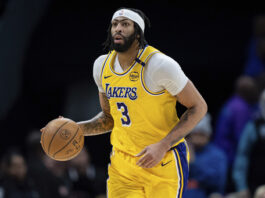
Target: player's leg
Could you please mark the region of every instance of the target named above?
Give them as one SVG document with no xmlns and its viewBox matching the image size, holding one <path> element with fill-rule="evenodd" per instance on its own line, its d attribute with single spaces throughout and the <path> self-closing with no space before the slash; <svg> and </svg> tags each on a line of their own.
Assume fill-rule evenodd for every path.
<svg viewBox="0 0 265 198">
<path fill-rule="evenodd" d="M 148 198 L 159 198 L 163 197 L 168 198 L 182 198 L 179 186 L 176 182 L 175 184 L 170 183 L 162 182 L 158 184 L 154 186 L 153 185 L 150 189 L 148 186 L 146 194 Z"/>
<path fill-rule="evenodd" d="M 184 142 L 180 144 L 175 148 L 173 149 L 175 160 L 176 165 L 178 166 L 179 178 L 179 186 L 177 194 L 178 196 L 176 197 L 182 197 L 185 191 L 187 185 L 189 172 L 189 154 L 188 147 L 186 143 L 187 142 Z"/>
<path fill-rule="evenodd" d="M 144 189 L 139 187 L 134 187 L 130 185 L 127 185 L 123 183 L 122 182 L 121 184 L 119 180 L 112 179 L 108 179 L 107 184 L 107 198 L 147 198 L 145 195 Z"/>
<path fill-rule="evenodd" d="M 146 185 L 146 191 L 147 197 L 158 198 L 162 197 L 171 198 L 182 198 L 184 193 L 188 178 L 188 164 L 189 156 L 188 149 L 186 143 L 180 143 L 177 147 L 171 150 L 165 157 L 159 165 L 152 170 L 152 174 L 158 177 L 153 177 L 153 185 Z"/>
<path fill-rule="evenodd" d="M 146 198 L 143 185 L 140 181 L 142 179 L 138 178 L 137 171 L 136 162 L 132 162 L 132 161 L 131 156 L 128 155 L 120 151 L 115 150 L 115 155 L 113 151 L 111 158 L 111 163 L 108 168 L 108 173 L 109 177 L 107 181 L 107 197 L 110 198 Z"/>
</svg>

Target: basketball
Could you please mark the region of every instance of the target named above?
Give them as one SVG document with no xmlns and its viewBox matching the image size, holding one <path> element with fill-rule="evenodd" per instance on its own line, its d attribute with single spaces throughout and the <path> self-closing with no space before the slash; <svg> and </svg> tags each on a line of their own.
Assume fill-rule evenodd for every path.
<svg viewBox="0 0 265 198">
<path fill-rule="evenodd" d="M 81 151 L 84 145 L 84 137 L 83 132 L 77 123 L 70 119 L 64 118 L 58 118 L 51 121 L 46 125 L 42 131 L 41 138 L 41 145 L 45 153 L 51 158 L 58 161 L 66 161 L 71 159 L 77 156 Z"/>
</svg>

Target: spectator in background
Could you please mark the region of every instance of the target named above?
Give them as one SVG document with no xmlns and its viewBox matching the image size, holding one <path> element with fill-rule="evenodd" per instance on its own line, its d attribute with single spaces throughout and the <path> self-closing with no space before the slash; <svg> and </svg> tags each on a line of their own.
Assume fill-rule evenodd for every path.
<svg viewBox="0 0 265 198">
<path fill-rule="evenodd" d="M 90 155 L 86 149 L 84 146 L 84 148 L 77 157 L 76 157 L 70 161 L 69 167 L 67 173 L 68 171 L 68 177 L 71 182 L 71 189 L 70 198 L 93 198 L 106 197 L 106 179 L 107 173 L 105 173 L 104 169 L 100 169 L 99 167 L 95 167 L 91 162 Z"/>
<path fill-rule="evenodd" d="M 33 180 L 29 177 L 27 173 L 28 173 L 27 165 L 24 157 L 20 152 L 18 149 L 13 149 L 13 148 L 9 150 L 8 150 L 3 157 L 2 161 L 3 177 L 2 183 L 0 184 L 2 191 L 1 189 L 1 194 L 6 198 L 39 198 L 39 193 L 36 191 Z"/>
<path fill-rule="evenodd" d="M 219 197 L 224 193 L 227 170 L 227 159 L 225 153 L 209 141 L 212 133 L 211 118 L 210 114 L 207 114 L 198 124 L 191 132 L 187 139 L 189 145 L 190 151 L 190 173 L 188 183 L 188 188 L 183 198 L 206 198 L 212 194 L 216 195 L 211 197 Z"/>
<path fill-rule="evenodd" d="M 70 191 L 69 182 L 66 177 L 66 170 L 68 163 L 66 162 L 54 161 L 56 160 L 52 159 L 46 155 L 43 156 L 43 161 L 46 168 L 52 173 L 52 177 L 57 188 L 57 196 L 61 198 L 68 198 Z"/>
<path fill-rule="evenodd" d="M 216 126 L 214 141 L 216 145 L 222 149 L 226 154 L 228 158 L 228 170 L 227 192 L 231 192 L 235 191 L 233 181 L 231 177 L 231 170 L 240 136 L 245 125 L 252 117 L 254 117 L 257 110 L 257 106 L 258 90 L 256 82 L 252 77 L 244 76 L 240 76 L 236 81 L 234 94 L 230 97 L 222 107 L 217 119 Z"/>
<path fill-rule="evenodd" d="M 250 42 L 248 49 L 248 51 L 246 63 L 244 71 L 244 74 L 247 75 L 254 77 L 257 77 L 263 73 L 265 73 L 265 14 L 261 15 L 259 15 L 255 17 L 254 16 L 253 25 L 253 36 Z"/>
<path fill-rule="evenodd" d="M 40 194 L 40 198 L 60 198 L 64 196 L 59 193 L 64 192 L 64 187 L 60 189 L 61 183 L 59 179 L 52 173 L 52 171 L 45 166 L 44 160 L 46 157 L 41 147 L 40 141 L 40 137 L 41 135 L 38 130 L 32 130 L 28 135 L 26 139 L 27 157 L 29 174 L 34 181 L 36 188 Z M 47 158 L 46 163 L 48 160 Z"/>
<path fill-rule="evenodd" d="M 233 177 L 235 181 L 236 186 L 236 190 L 238 191 L 241 198 L 248 198 L 252 196 L 257 188 L 258 187 L 265 184 L 265 89 L 261 95 L 259 105 L 261 112 L 259 117 L 250 121 L 245 127 L 241 138 L 239 144 L 236 158 L 233 170 Z"/>
<path fill-rule="evenodd" d="M 263 73 L 256 78 L 256 79 L 258 86 L 259 93 L 261 93 L 265 88 L 265 72 Z"/>
</svg>

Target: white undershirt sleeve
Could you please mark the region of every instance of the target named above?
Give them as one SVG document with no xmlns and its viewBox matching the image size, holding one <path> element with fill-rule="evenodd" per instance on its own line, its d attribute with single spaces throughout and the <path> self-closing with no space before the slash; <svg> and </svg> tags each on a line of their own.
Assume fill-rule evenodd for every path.
<svg viewBox="0 0 265 198">
<path fill-rule="evenodd" d="M 188 78 L 187 77 L 184 73 L 180 66 L 175 60 L 170 57 L 166 55 L 161 53 L 157 53 L 152 56 L 148 62 L 148 66 L 147 70 L 145 74 L 147 78 L 150 78 L 149 82 L 149 86 L 147 82 L 147 87 L 150 87 L 151 91 L 157 91 L 157 89 L 162 88 L 167 90 L 170 94 L 174 96 L 181 92 L 187 83 L 188 82 Z"/>
<path fill-rule="evenodd" d="M 144 75 L 144 78 L 146 85 L 151 91 L 156 92 L 166 89 L 172 95 L 177 95 L 185 86 L 188 81 L 188 79 L 178 63 L 167 55 L 160 53 L 158 53 L 153 55 L 147 63 L 145 67 L 146 67 Z M 102 67 L 107 55 L 101 55 L 95 60 L 93 68 L 93 76 L 96 84 L 98 88 L 99 92 L 104 92 L 102 85 L 101 77 L 101 73 Z M 115 66 L 115 71 L 117 68 Z"/>
<path fill-rule="evenodd" d="M 108 55 L 102 55 L 98 57 L 95 61 L 93 67 L 93 77 L 96 84 L 98 88 L 99 92 L 104 92 L 102 85 L 101 76 L 101 72 L 103 64 L 103 63 L 105 60 L 107 56 Z"/>
</svg>

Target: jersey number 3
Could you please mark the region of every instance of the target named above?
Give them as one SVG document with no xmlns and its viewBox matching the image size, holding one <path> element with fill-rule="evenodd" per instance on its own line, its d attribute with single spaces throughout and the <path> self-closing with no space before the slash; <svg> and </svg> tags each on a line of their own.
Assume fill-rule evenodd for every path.
<svg viewBox="0 0 265 198">
<path fill-rule="evenodd" d="M 117 103 L 117 107 L 119 111 L 121 111 L 123 117 L 121 119 L 122 125 L 125 126 L 129 126 L 131 125 L 131 121 L 129 115 L 128 109 L 126 105 L 125 104 L 121 102 L 122 103 Z"/>
</svg>

